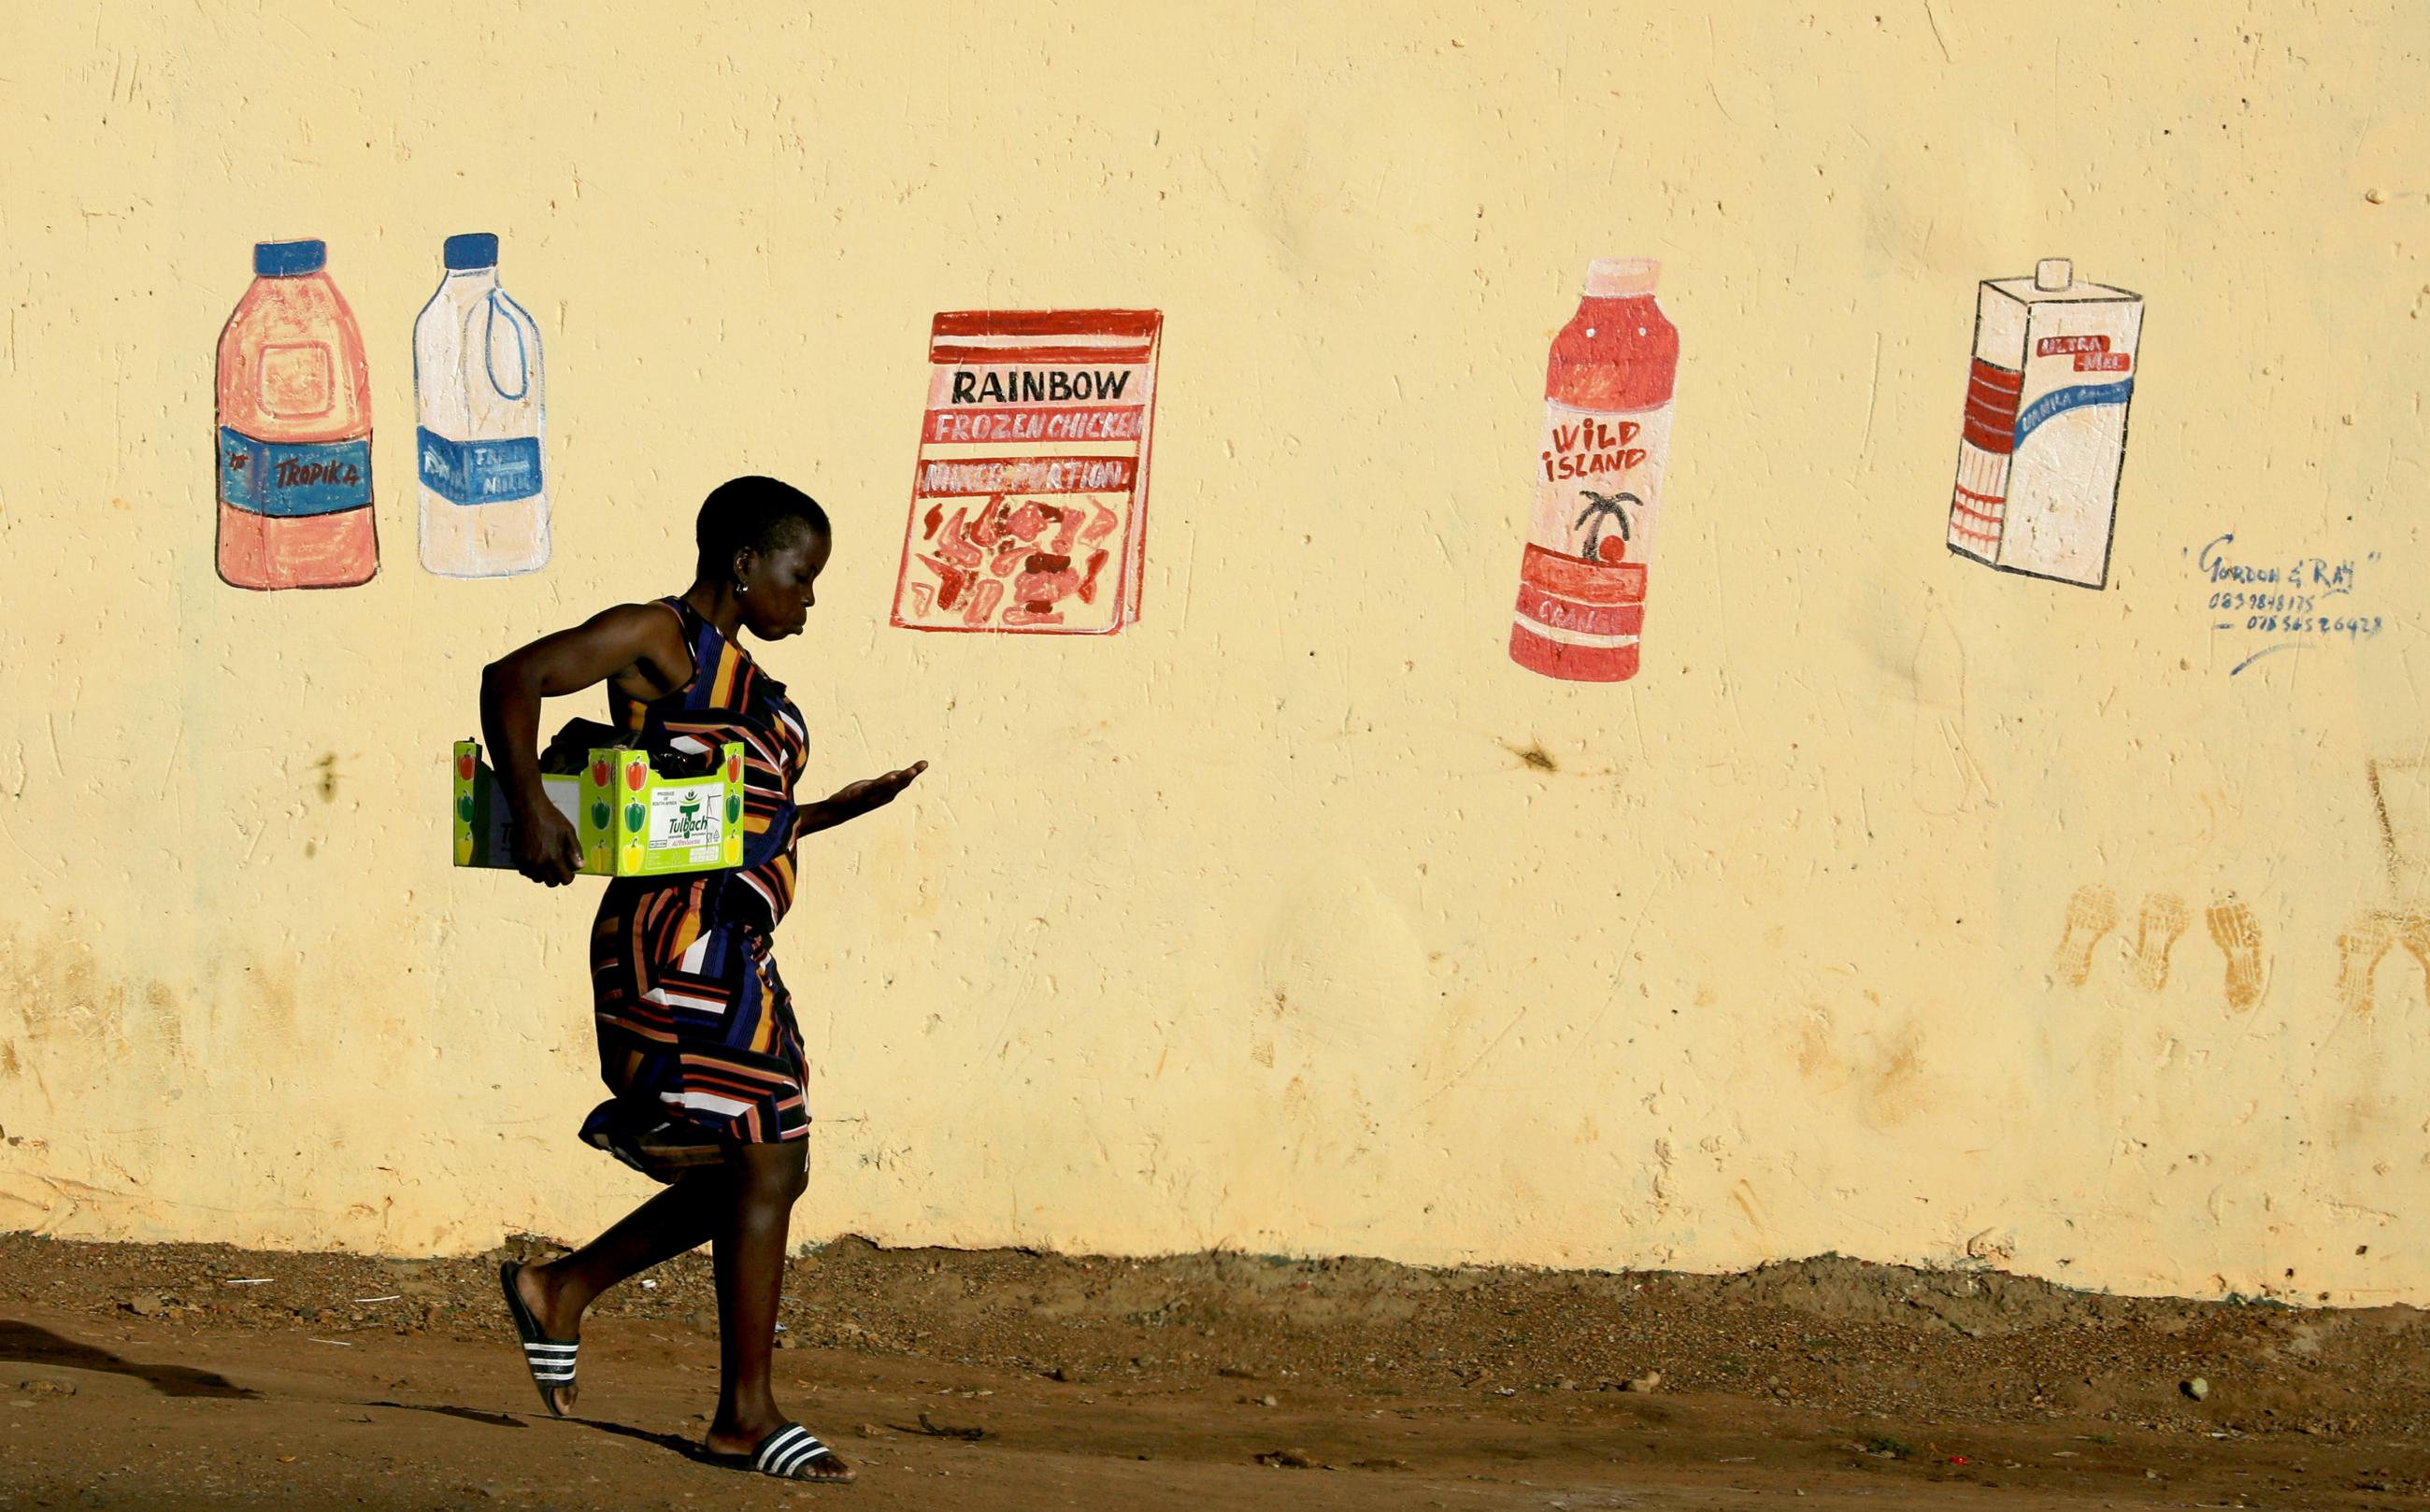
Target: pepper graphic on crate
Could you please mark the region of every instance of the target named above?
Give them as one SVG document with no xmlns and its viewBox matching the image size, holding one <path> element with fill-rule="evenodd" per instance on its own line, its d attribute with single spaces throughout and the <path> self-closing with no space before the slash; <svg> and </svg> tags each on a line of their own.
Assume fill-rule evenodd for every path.
<svg viewBox="0 0 2430 1512">
<path fill-rule="evenodd" d="M 370 390 L 365 348 L 353 314 L 327 274 L 325 243 L 312 240 L 260 242 L 254 249 L 255 278 L 223 329 L 216 355 L 216 566 L 224 582 L 249 590 L 349 587 L 366 582 L 377 572 L 378 553 L 373 505 Z"/>
<path fill-rule="evenodd" d="M 2075 279 L 2070 259 L 2047 258 L 2027 277 L 1988 280 L 1979 286 L 1974 348 L 1947 533 L 1949 550 L 1999 570 L 2097 590 L 2105 588 L 2143 307 L 2139 294 Z"/>
<path fill-rule="evenodd" d="M 459 865 L 505 858 L 530 879 L 561 886 L 582 872 L 610 875 L 588 935 L 601 1077 L 610 1095 L 583 1121 L 581 1138 L 670 1187 L 579 1249 L 539 1264 L 508 1262 L 500 1269 L 501 1296 L 536 1389 L 552 1414 L 574 1407 L 583 1318 L 600 1293 L 662 1260 L 710 1241 L 719 1281 L 721 1392 L 701 1447 L 707 1461 L 789 1479 L 850 1480 L 854 1469 L 775 1404 L 770 1371 L 791 1211 L 806 1187 L 809 1068 L 791 998 L 777 967 L 774 935 L 796 896 L 803 838 L 874 812 L 900 796 L 926 768 L 921 761 L 802 802 L 794 791 L 811 765 L 810 730 L 800 708 L 744 640 L 777 642 L 803 633 L 834 543 L 831 521 L 811 497 L 772 477 L 746 475 L 713 490 L 694 518 L 695 573 L 687 590 L 651 603 L 616 606 L 499 657 L 481 676 L 482 730 L 497 767 L 487 779 L 470 741 L 457 748 L 454 839 Z M 610 720 L 575 723 L 545 750 L 538 743 L 542 701 L 605 687 Z"/>
<path fill-rule="evenodd" d="M 1547 368 L 1545 421 L 1508 654 L 1523 667 L 1561 680 L 1612 682 L 1632 678 L 1639 670 L 1651 545 L 1666 460 L 1679 336 L 1653 298 L 1659 265 L 1649 259 L 1601 259 L 1590 264 L 1579 310 L 1555 340 Z"/>
</svg>

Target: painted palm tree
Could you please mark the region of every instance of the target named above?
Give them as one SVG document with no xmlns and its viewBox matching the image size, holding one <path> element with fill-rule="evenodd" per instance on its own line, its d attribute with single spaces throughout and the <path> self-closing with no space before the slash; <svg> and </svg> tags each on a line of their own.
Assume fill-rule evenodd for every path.
<svg viewBox="0 0 2430 1512">
<path fill-rule="evenodd" d="M 1601 561 L 1599 543 L 1605 516 L 1616 523 L 1622 540 L 1626 542 L 1632 540 L 1632 526 L 1623 505 L 1642 508 L 1642 500 L 1633 493 L 1624 491 L 1609 494 L 1582 490 L 1580 494 L 1589 502 L 1573 523 L 1573 529 L 1584 527 L 1588 531 L 1581 555 L 1589 561 Z"/>
</svg>

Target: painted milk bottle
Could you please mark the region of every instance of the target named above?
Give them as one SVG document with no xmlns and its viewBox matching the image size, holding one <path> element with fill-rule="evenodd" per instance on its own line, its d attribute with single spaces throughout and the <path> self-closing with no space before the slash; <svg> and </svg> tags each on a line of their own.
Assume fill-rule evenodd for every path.
<svg viewBox="0 0 2430 1512">
<path fill-rule="evenodd" d="M 257 243 L 254 281 L 225 324 L 218 345 L 216 380 L 217 565 L 220 577 L 233 586 L 256 590 L 347 587 L 365 582 L 376 573 L 378 560 L 372 490 L 370 397 L 365 349 L 351 310 L 325 271 L 325 244 L 318 240 Z"/>
<path fill-rule="evenodd" d="M 546 563 L 551 551 L 542 460 L 543 383 L 539 332 L 532 317 L 498 286 L 498 238 L 492 233 L 450 236 L 443 244 L 444 277 L 416 321 L 414 338 L 421 561 L 431 573 L 459 577 L 503 576 L 533 572 Z"/>
<path fill-rule="evenodd" d="M 1549 357 L 1544 426 L 1537 458 L 1534 503 L 1510 645 L 1511 659 L 1535 672 L 1568 681 L 1617 682 L 1637 674 L 1647 587 L 1647 561 L 1653 540 L 1668 445 L 1679 337 L 1654 299 L 1658 262 L 1626 258 L 1591 261 L 1578 311 L 1556 339 Z"/>
</svg>

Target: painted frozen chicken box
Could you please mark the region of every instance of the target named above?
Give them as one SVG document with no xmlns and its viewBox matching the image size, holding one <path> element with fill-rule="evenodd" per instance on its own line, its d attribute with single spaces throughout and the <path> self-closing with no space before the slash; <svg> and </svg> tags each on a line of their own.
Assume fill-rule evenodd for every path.
<svg viewBox="0 0 2430 1512">
<path fill-rule="evenodd" d="M 593 748 L 580 773 L 541 774 L 549 799 L 574 826 L 582 848 L 582 874 L 617 876 L 652 875 L 709 871 L 740 866 L 742 860 L 743 751 L 741 742 L 726 742 L 716 751 L 720 760 L 705 776 L 675 777 L 660 774 L 644 751 L 625 748 Z M 511 869 L 514 865 L 509 810 L 476 739 L 456 741 L 453 752 L 454 864 L 458 867 Z M 696 756 L 707 756 L 710 747 L 696 741 Z"/>
<path fill-rule="evenodd" d="M 920 630 L 1044 634 L 1107 634 L 1135 622 L 1139 615 L 1160 311 L 1109 310 L 940 312 L 932 322 L 927 394 L 909 515 L 891 618 L 896 626 Z"/>
<path fill-rule="evenodd" d="M 1974 347 L 1947 539 L 1951 551 L 2003 570 L 2101 590 L 2106 581 L 2143 307 L 2139 294 L 2075 279 L 2068 258 L 2039 261 L 2034 276 L 1989 280 L 1980 285 Z"/>
</svg>

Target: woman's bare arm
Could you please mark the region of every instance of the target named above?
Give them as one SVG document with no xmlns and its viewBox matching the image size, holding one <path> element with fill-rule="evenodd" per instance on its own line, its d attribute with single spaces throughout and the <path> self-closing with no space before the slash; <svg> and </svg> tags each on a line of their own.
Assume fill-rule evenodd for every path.
<svg viewBox="0 0 2430 1512">
<path fill-rule="evenodd" d="M 796 833 L 808 834 L 830 828 L 889 804 L 928 767 L 926 760 L 920 760 L 907 767 L 852 783 L 826 798 L 801 806 Z"/>
<path fill-rule="evenodd" d="M 691 673 L 690 654 L 678 618 L 660 606 L 626 605 L 605 610 L 580 625 L 535 640 L 486 666 L 479 690 L 482 729 L 504 796 L 514 821 L 517 871 L 550 886 L 561 885 L 579 872 L 581 858 L 576 831 L 548 801 L 538 764 L 541 703 L 544 698 L 568 695 L 612 679 L 639 697 L 656 696 L 678 687 Z"/>
</svg>

